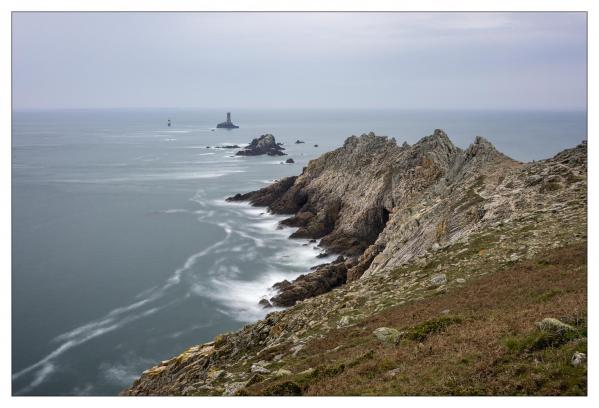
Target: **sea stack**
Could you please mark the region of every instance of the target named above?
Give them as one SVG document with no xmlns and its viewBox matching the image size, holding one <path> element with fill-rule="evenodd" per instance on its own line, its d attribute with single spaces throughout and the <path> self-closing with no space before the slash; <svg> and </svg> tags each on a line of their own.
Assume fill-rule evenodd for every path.
<svg viewBox="0 0 599 408">
<path fill-rule="evenodd" d="M 216 127 L 218 128 L 235 129 L 240 127 L 232 123 L 231 118 L 231 113 L 229 112 L 227 112 L 227 117 L 226 121 L 218 124 L 217 125 Z"/>
<path fill-rule="evenodd" d="M 244 149 L 237 152 L 236 155 L 241 156 L 255 156 L 259 155 L 280 156 L 287 155 L 283 152 L 285 149 L 281 147 L 281 143 L 277 143 L 273 135 L 271 134 L 266 134 L 254 139 L 253 139 L 251 143 L 246 147 Z"/>
</svg>

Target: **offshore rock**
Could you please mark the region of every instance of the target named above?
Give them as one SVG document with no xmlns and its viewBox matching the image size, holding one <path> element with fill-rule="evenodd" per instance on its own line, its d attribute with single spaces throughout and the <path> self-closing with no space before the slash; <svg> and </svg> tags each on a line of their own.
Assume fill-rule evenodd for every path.
<svg viewBox="0 0 599 408">
<path fill-rule="evenodd" d="M 218 128 L 235 129 L 239 128 L 240 127 L 232 123 L 231 118 L 231 113 L 229 112 L 227 112 L 227 118 L 225 122 L 218 123 L 216 127 Z"/>
<path fill-rule="evenodd" d="M 254 139 L 246 148 L 237 152 L 236 155 L 245 156 L 267 155 L 272 156 L 278 156 L 287 155 L 282 151 L 286 150 L 278 143 L 276 143 L 274 136 L 271 134 L 266 134 Z"/>
</svg>

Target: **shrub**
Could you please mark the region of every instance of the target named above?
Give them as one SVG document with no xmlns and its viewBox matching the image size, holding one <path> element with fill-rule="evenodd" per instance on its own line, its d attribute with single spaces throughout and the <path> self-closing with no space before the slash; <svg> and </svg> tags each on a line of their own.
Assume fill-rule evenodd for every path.
<svg viewBox="0 0 599 408">
<path fill-rule="evenodd" d="M 445 330 L 450 325 L 462 322 L 462 318 L 446 316 L 444 317 L 438 318 L 427 321 L 419 325 L 415 326 L 408 330 L 404 337 L 408 339 L 421 342 L 425 340 L 428 336 L 432 334 L 441 332 Z"/>
</svg>

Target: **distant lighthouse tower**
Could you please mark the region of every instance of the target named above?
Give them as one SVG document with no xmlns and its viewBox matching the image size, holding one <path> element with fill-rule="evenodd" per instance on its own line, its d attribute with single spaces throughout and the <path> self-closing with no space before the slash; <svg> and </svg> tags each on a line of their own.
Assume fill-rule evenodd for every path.
<svg viewBox="0 0 599 408">
<path fill-rule="evenodd" d="M 229 112 L 227 112 L 227 117 L 226 121 L 218 124 L 217 127 L 218 128 L 234 129 L 239 127 L 232 123 L 231 118 L 231 113 Z"/>
</svg>

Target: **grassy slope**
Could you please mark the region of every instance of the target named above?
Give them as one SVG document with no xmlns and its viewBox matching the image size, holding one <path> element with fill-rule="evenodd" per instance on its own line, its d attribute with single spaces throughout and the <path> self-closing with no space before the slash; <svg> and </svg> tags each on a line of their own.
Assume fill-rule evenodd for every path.
<svg viewBox="0 0 599 408">
<path fill-rule="evenodd" d="M 570 360 L 575 351 L 586 352 L 586 243 L 553 250 L 531 260 L 508 265 L 495 273 L 471 280 L 463 286 L 425 299 L 386 309 L 353 326 L 331 330 L 325 337 L 310 341 L 303 350 L 287 362 L 285 367 L 294 373 L 275 380 L 255 378 L 256 383 L 245 388 L 241 393 L 247 395 L 524 395 L 587 395 L 586 365 L 571 367 Z M 564 343 L 544 341 L 534 323 L 546 317 L 554 317 L 576 326 L 579 332 Z M 384 345 L 372 335 L 373 330 L 383 326 L 408 332 L 397 346 Z M 311 374 L 299 373 L 309 368 L 315 368 Z"/>
</svg>

